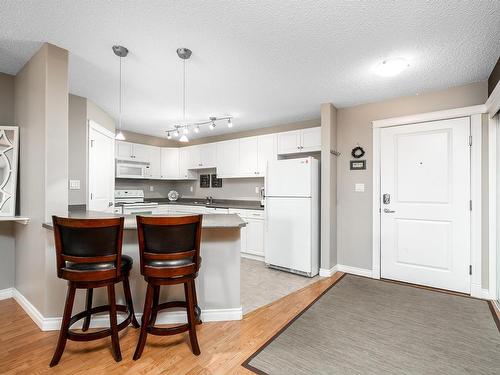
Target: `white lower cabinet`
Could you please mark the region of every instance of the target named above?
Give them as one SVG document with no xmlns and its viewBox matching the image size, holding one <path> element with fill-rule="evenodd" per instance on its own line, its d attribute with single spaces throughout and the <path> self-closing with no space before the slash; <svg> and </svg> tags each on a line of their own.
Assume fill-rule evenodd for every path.
<svg viewBox="0 0 500 375">
<path fill-rule="evenodd" d="M 228 213 L 236 213 L 246 222 L 246 226 L 241 229 L 241 252 L 243 257 L 259 260 L 263 261 L 265 256 L 264 239 L 265 217 L 264 211 L 254 210 L 242 210 L 230 209 Z"/>
</svg>

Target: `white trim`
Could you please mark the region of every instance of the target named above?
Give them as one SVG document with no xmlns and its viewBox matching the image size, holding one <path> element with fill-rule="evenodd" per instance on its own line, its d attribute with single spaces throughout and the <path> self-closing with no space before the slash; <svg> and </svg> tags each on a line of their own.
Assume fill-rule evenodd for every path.
<svg viewBox="0 0 500 375">
<path fill-rule="evenodd" d="M 330 277 L 335 274 L 338 270 L 338 265 L 336 265 L 329 269 L 320 268 L 319 271 L 319 276 L 322 277 Z"/>
<path fill-rule="evenodd" d="M 0 300 L 3 300 L 14 297 L 13 296 L 14 288 L 8 288 L 0 290 Z"/>
<path fill-rule="evenodd" d="M 104 127 L 96 122 L 92 120 L 88 120 L 88 124 L 89 128 L 92 128 L 97 131 L 110 138 L 115 139 L 115 134 L 108 129 Z"/>
<path fill-rule="evenodd" d="M 259 261 L 263 262 L 265 261 L 264 256 L 257 255 L 253 254 L 245 253 L 241 253 L 241 258 L 244 258 Z"/>
<path fill-rule="evenodd" d="M 497 84 L 490 96 L 488 98 L 485 104 L 486 110 L 489 114 L 490 118 L 494 117 L 496 113 L 500 111 L 500 84 L 497 83 Z"/>
<path fill-rule="evenodd" d="M 471 157 L 471 198 L 472 202 L 471 221 L 471 248 L 470 261 L 472 266 L 471 287 L 471 296 L 479 298 L 482 298 L 482 264 L 481 260 L 482 256 L 482 188 L 482 167 L 481 163 L 482 153 L 482 114 L 475 114 L 470 117 L 471 134 L 472 138 Z"/>
<path fill-rule="evenodd" d="M 368 269 L 353 267 L 345 265 L 338 264 L 336 269 L 340 272 L 343 272 L 360 276 L 371 278 L 373 277 L 373 273 L 372 270 Z"/>
<path fill-rule="evenodd" d="M 489 269 L 488 267 L 489 280 L 488 284 L 489 294 L 493 296 L 493 299 L 496 299 L 497 293 L 497 224 L 497 138 L 498 118 L 489 119 L 488 128 L 488 174 L 489 184 L 488 188 L 489 230 L 489 239 L 488 243 L 489 253 Z"/>
<path fill-rule="evenodd" d="M 46 331 L 59 330 L 61 325 L 62 317 L 44 317 L 37 308 L 28 301 L 20 292 L 13 288 L 11 288 L 15 300 L 42 331 Z M 201 319 L 206 322 L 224 321 L 241 320 L 243 316 L 242 307 L 237 308 L 223 309 L 206 309 L 202 310 Z M 162 312 L 158 314 L 157 324 L 170 324 L 187 323 L 186 311 L 176 311 Z M 109 327 L 109 317 L 106 315 L 97 315 L 91 319 L 91 328 L 104 328 Z M 81 328 L 82 321 L 77 323 L 72 327 L 77 328 Z M 143 315 L 140 313 L 135 313 L 138 320 Z M 119 316 L 124 316 L 122 312 Z"/>
<path fill-rule="evenodd" d="M 372 221 L 372 277 L 379 280 L 381 276 L 380 262 L 381 254 L 381 234 L 380 199 L 381 195 L 380 176 L 380 135 L 381 131 L 380 128 L 374 128 L 373 131 L 373 176 Z"/>
<path fill-rule="evenodd" d="M 392 118 L 372 121 L 372 128 L 378 128 L 395 126 L 440 120 L 462 117 L 466 117 L 487 112 L 486 105 L 476 105 L 472 106 L 452 109 L 418 114 Z"/>
<path fill-rule="evenodd" d="M 482 298 L 483 293 L 481 285 L 481 166 L 481 113 L 485 113 L 486 107 L 482 105 L 474 106 L 393 118 L 382 120 L 372 121 L 373 133 L 373 190 L 372 213 L 373 226 L 372 257 L 372 278 L 380 279 L 380 237 L 381 233 L 380 212 L 380 198 L 381 194 L 380 187 L 380 132 L 382 127 L 398 126 L 414 123 L 434 121 L 445 119 L 471 116 L 471 134 L 473 138 L 473 145 L 471 151 L 471 198 L 473 202 L 473 209 L 471 217 L 471 264 L 473 268 L 473 273 L 471 279 L 471 296 Z"/>
<path fill-rule="evenodd" d="M 44 331 L 44 317 L 34 305 L 23 295 L 16 289 L 13 289 L 13 297 L 15 300 L 41 330 Z"/>
</svg>

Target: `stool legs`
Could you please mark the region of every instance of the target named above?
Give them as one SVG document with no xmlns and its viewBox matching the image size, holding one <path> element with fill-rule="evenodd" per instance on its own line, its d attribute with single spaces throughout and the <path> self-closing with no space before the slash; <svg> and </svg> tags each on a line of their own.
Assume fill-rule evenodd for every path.
<svg viewBox="0 0 500 375">
<path fill-rule="evenodd" d="M 93 288 L 88 288 L 86 294 L 86 305 L 85 307 L 86 311 L 90 311 L 92 307 L 93 293 Z M 83 323 L 82 330 L 84 332 L 88 330 L 90 325 L 91 316 L 90 312 L 86 317 Z"/>
<path fill-rule="evenodd" d="M 108 298 L 108 302 L 110 306 L 109 312 L 110 322 L 111 338 L 113 351 L 113 355 L 116 362 L 118 362 L 122 360 L 121 353 L 119 343 L 117 323 L 117 315 L 115 295 L 115 291 L 114 284 L 107 286 Z"/>
<path fill-rule="evenodd" d="M 131 317 L 131 322 L 134 328 L 139 328 L 140 326 L 135 316 L 135 315 L 130 287 L 130 285 L 128 275 L 126 275 L 123 279 L 123 286 L 126 303 Z"/>
<path fill-rule="evenodd" d="M 150 321 L 150 326 L 154 326 L 156 322 L 157 314 L 157 309 L 159 304 L 160 286 L 156 284 L 153 288 L 153 304 L 151 316 Z"/>
<path fill-rule="evenodd" d="M 71 284 L 69 284 L 67 292 L 66 301 L 63 316 L 61 328 L 59 334 L 58 342 L 56 348 L 55 352 L 52 359 L 50 363 L 50 367 L 53 367 L 58 364 L 61 357 L 63 353 L 66 343 L 67 339 L 67 335 L 70 325 L 72 310 L 74 302 L 76 288 Z"/>
<path fill-rule="evenodd" d="M 146 340 L 148 327 L 151 315 L 154 290 L 152 285 L 148 283 L 147 288 L 143 314 L 141 322 L 141 328 L 139 340 L 134 354 L 133 359 L 136 360 L 140 358 L 144 349 L 145 344 Z"/>
<path fill-rule="evenodd" d="M 194 287 L 194 280 L 190 280 L 184 283 L 184 288 L 186 297 L 187 307 L 188 322 L 189 328 L 189 335 L 193 354 L 197 355 L 201 354 L 197 339 L 196 330 L 195 302 L 195 292 L 193 291 Z"/>
</svg>

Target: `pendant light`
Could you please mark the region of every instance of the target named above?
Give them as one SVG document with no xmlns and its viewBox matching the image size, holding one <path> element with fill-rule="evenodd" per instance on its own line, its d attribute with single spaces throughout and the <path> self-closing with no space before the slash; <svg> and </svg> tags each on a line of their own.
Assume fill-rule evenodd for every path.
<svg viewBox="0 0 500 375">
<path fill-rule="evenodd" d="M 122 58 L 127 56 L 129 51 L 126 47 L 119 45 L 114 45 L 112 48 L 115 55 L 119 57 L 119 112 L 118 131 L 115 136 L 115 140 L 125 140 L 125 137 L 121 129 L 122 125 Z"/>
</svg>

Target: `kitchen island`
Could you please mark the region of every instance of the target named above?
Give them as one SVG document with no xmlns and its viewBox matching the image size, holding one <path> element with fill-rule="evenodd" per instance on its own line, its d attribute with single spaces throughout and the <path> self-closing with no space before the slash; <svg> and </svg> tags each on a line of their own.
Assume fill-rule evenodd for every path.
<svg viewBox="0 0 500 375">
<path fill-rule="evenodd" d="M 202 321 L 239 320 L 243 317 L 240 299 L 240 229 L 247 224 L 236 214 L 204 214 L 202 224 L 201 254 L 202 260 L 201 268 L 196 283 L 199 305 L 202 310 Z M 89 211 L 78 210 L 70 212 L 68 216 L 74 218 L 98 218 L 125 217 L 122 253 L 133 258 L 134 264 L 130 276 L 130 282 L 134 305 L 137 315 L 141 315 L 145 296 L 146 284 L 140 274 L 138 246 L 135 216 Z M 52 263 L 53 272 L 49 273 L 46 291 L 49 303 L 49 319 L 60 318 L 62 314 L 66 289 L 66 281 L 56 278 L 56 269 L 55 252 L 52 223 L 44 223 L 43 227 L 47 229 L 46 239 L 47 243 L 47 261 Z M 158 315 L 158 324 L 178 323 L 186 321 L 186 315 L 184 310 L 163 312 Z M 160 300 L 185 299 L 182 285 L 162 287 Z M 94 291 L 94 307 L 107 302 L 105 287 Z M 79 291 L 75 300 L 75 311 L 82 311 L 84 304 L 84 293 Z M 102 327 L 108 325 L 108 318 L 106 314 L 101 317 L 93 318 L 93 327 Z M 124 303 L 122 288 L 118 287 L 117 297 L 118 303 Z M 58 324 L 47 325 L 46 329 L 59 329 Z"/>
</svg>

